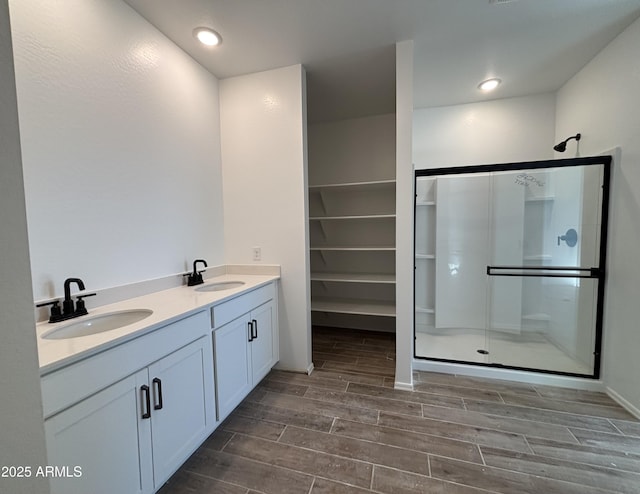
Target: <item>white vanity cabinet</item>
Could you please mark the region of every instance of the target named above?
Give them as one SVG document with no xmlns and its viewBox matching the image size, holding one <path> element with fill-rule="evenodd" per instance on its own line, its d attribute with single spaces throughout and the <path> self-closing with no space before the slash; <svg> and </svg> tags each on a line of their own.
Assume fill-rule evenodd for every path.
<svg viewBox="0 0 640 494">
<path fill-rule="evenodd" d="M 147 381 L 146 370 L 120 381 L 45 421 L 48 461 L 50 465 L 69 467 L 73 473 L 77 467 L 81 469 L 77 478 L 55 478 L 51 480 L 51 494 L 94 493 L 147 493 L 153 482 L 150 474 L 153 470 L 150 442 L 151 437 L 150 422 L 141 420 L 138 412 L 141 408 L 140 389 Z"/>
<path fill-rule="evenodd" d="M 279 346 L 275 293 L 275 284 L 271 283 L 212 308 L 212 319 L 218 414 L 218 419 L 223 420 L 247 395 L 279 360 Z"/>
<path fill-rule="evenodd" d="M 208 314 L 203 311 L 43 377 L 43 396 L 49 465 L 69 467 L 70 478 L 54 478 L 51 483 L 52 494 L 143 493 L 155 492 L 192 453 L 215 427 L 214 372 Z M 73 477 L 75 466 L 81 469 L 80 476 Z"/>
</svg>

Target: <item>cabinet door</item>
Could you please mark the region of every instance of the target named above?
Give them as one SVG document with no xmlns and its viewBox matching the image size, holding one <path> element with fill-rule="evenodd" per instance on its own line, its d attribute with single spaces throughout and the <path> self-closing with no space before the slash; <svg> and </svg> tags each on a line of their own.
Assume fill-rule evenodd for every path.
<svg viewBox="0 0 640 494">
<path fill-rule="evenodd" d="M 252 322 L 255 327 L 254 332 L 255 338 L 250 342 L 251 352 L 252 374 L 252 382 L 253 386 L 257 385 L 259 381 L 267 375 L 275 363 L 274 358 L 273 317 L 274 306 L 273 302 L 269 302 L 251 311 L 251 316 Z"/>
<path fill-rule="evenodd" d="M 214 344 L 216 383 L 218 414 L 218 419 L 223 420 L 242 400 L 252 389 L 251 365 L 248 340 L 250 335 L 249 323 L 250 319 L 248 314 L 232 321 L 214 331 Z"/>
<path fill-rule="evenodd" d="M 51 494 L 102 494 L 128 494 L 153 492 L 151 475 L 153 470 L 151 452 L 148 446 L 151 438 L 150 420 L 141 418 L 147 410 L 146 395 L 147 373 L 145 369 L 103 390 L 45 421 L 45 428 L 49 466 L 69 467 L 69 474 L 74 476 L 74 467 L 81 467 L 81 475 L 77 477 L 56 477 L 51 480 Z"/>
<path fill-rule="evenodd" d="M 213 406 L 213 373 L 210 341 L 209 337 L 203 337 L 153 364 L 149 368 L 149 386 L 151 387 L 152 443 L 155 488 L 159 488 L 180 466 L 199 445 L 208 434 L 213 425 L 211 421 L 215 414 L 211 413 Z"/>
</svg>

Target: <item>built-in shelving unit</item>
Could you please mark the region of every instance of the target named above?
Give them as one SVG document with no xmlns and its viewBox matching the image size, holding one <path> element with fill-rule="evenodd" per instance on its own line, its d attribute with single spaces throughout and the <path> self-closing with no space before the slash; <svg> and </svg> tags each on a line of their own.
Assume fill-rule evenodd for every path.
<svg viewBox="0 0 640 494">
<path fill-rule="evenodd" d="M 308 127 L 308 184 L 311 299 L 311 317 L 313 325 L 381 331 L 395 331 L 396 263 L 396 117 L 394 113 L 312 123 Z"/>
<path fill-rule="evenodd" d="M 369 329 L 394 329 L 395 320 L 395 180 L 381 180 L 313 185 L 309 186 L 312 300 L 311 308 L 314 324 Z"/>
<path fill-rule="evenodd" d="M 523 265 L 530 266 L 542 266 L 552 264 L 553 260 L 552 252 L 555 246 L 553 242 L 554 237 L 549 235 L 549 220 L 553 217 L 556 197 L 553 175 L 544 171 L 539 171 L 534 175 L 537 180 L 524 190 L 523 222 L 526 226 L 523 230 Z M 544 291 L 543 278 L 530 277 L 522 279 L 522 308 L 521 329 L 527 331 L 548 332 L 550 319 L 549 313 L 542 312 L 541 308 L 546 306 L 541 295 Z"/>
<path fill-rule="evenodd" d="M 416 279 L 415 286 L 415 323 L 418 330 L 427 331 L 435 326 L 435 274 L 436 244 L 435 240 L 436 226 L 437 179 L 433 177 L 421 177 L 416 180 L 415 217 L 415 275 Z"/>
</svg>

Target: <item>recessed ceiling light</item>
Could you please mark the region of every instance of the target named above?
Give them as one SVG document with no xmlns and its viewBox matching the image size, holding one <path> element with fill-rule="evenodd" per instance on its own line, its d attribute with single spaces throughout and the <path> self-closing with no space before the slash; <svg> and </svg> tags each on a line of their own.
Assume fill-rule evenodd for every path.
<svg viewBox="0 0 640 494">
<path fill-rule="evenodd" d="M 203 27 L 199 27 L 193 30 L 193 34 L 201 43 L 207 46 L 216 46 L 222 43 L 222 38 L 220 34 L 213 30 L 209 28 Z"/>
<path fill-rule="evenodd" d="M 492 78 L 484 81 L 479 84 L 478 87 L 481 91 L 489 92 L 495 89 L 500 85 L 501 81 L 500 79 L 496 78 Z"/>
</svg>

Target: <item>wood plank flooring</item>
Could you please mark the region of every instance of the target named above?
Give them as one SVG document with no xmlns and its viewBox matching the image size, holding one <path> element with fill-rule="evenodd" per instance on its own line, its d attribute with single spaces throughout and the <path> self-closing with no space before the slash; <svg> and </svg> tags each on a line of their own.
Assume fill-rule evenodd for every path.
<svg viewBox="0 0 640 494">
<path fill-rule="evenodd" d="M 640 493 L 640 422 L 604 394 L 441 374 L 415 373 L 415 392 L 393 389 L 395 362 L 394 335 L 314 327 L 313 342 L 315 371 L 309 375 L 272 371 L 161 490 L 161 494 L 361 494 L 370 493 L 393 494 L 416 493 L 457 494 L 503 493 L 508 494 L 553 494 Z"/>
</svg>

